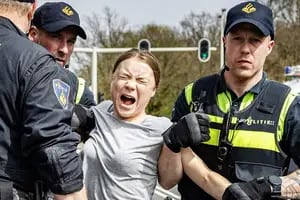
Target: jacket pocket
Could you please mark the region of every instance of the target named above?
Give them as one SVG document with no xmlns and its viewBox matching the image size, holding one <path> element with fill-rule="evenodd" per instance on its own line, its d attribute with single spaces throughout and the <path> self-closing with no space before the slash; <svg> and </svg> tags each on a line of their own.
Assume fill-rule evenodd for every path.
<svg viewBox="0 0 300 200">
<path fill-rule="evenodd" d="M 282 171 L 282 168 L 277 166 L 270 165 L 262 163 L 258 163 L 242 162 L 235 162 L 235 174 L 238 180 L 243 181 L 249 181 L 259 177 L 264 176 L 275 175 L 280 176 Z"/>
</svg>

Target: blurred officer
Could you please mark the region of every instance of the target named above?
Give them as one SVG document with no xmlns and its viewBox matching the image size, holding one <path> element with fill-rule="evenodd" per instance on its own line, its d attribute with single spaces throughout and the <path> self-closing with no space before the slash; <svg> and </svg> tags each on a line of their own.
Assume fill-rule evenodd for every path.
<svg viewBox="0 0 300 200">
<path fill-rule="evenodd" d="M 80 138 L 78 134 L 72 133 L 70 125 L 73 107 L 73 89 L 70 85 L 69 78 L 66 73 L 55 61 L 48 51 L 29 41 L 25 33 L 29 30 L 29 26 L 37 3 L 33 0 L 0 0 L 0 81 L 0 105 L 1 109 L 0 116 L 0 197 L 5 200 L 30 199 L 41 199 L 40 187 L 35 187 L 42 181 L 45 187 L 49 187 L 55 195 L 56 200 L 63 200 L 86 199 L 83 183 L 83 176 L 80 158 L 76 152 L 76 148 Z"/>
<path fill-rule="evenodd" d="M 201 78 L 185 87 L 176 101 L 172 115 L 172 121 L 177 121 L 191 112 L 198 112 L 209 115 L 209 124 L 205 125 L 209 127 L 210 139 L 198 145 L 194 145 L 194 137 L 184 136 L 183 132 L 171 132 L 164 135 L 165 146 L 160 157 L 159 168 L 161 184 L 167 189 L 179 182 L 178 188 L 184 200 L 201 199 L 213 199 L 206 192 L 192 181 L 191 177 L 198 177 L 192 174 L 201 174 L 200 168 L 195 167 L 186 174 L 186 168 L 182 167 L 183 154 L 179 153 L 178 147 L 190 146 L 193 152 L 205 162 L 209 168 L 222 175 L 231 182 L 242 182 L 251 181 L 270 184 L 269 190 L 264 190 L 257 199 L 262 199 L 266 196 L 281 196 L 282 188 L 286 187 L 278 176 L 284 175 L 287 171 L 290 158 L 294 159 L 295 163 L 300 167 L 300 114 L 300 97 L 292 92 L 289 87 L 279 82 L 268 80 L 263 68 L 267 57 L 272 51 L 275 44 L 272 9 L 254 1 L 239 3 L 228 11 L 223 40 L 225 48 L 225 68 L 218 73 Z M 227 190 L 226 194 L 236 191 L 234 185 Z M 182 143 L 183 137 L 188 143 Z M 298 177 L 297 172 L 291 176 Z"/>
<path fill-rule="evenodd" d="M 31 26 L 29 32 L 29 37 L 30 39 L 46 48 L 54 57 L 57 62 L 63 67 L 68 68 L 69 64 L 70 57 L 73 51 L 77 36 L 79 36 L 84 39 L 86 39 L 86 33 L 80 25 L 80 21 L 78 13 L 69 5 L 63 2 L 50 2 L 44 4 L 37 9 L 34 15 Z M 88 107 L 96 105 L 95 104 L 94 96 L 85 83 L 85 80 L 81 78 L 77 78 L 75 74 L 69 71 L 69 75 L 72 81 L 77 88 L 75 99 L 75 103 L 84 105 Z"/>
</svg>

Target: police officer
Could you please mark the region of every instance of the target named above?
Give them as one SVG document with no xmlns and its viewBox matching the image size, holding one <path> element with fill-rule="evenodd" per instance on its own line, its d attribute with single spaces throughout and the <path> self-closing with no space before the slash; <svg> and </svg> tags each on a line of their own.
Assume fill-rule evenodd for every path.
<svg viewBox="0 0 300 200">
<path fill-rule="evenodd" d="M 73 107 L 73 89 L 70 85 L 69 78 L 64 70 L 58 65 L 50 54 L 44 48 L 29 41 L 25 33 L 28 31 L 30 22 L 36 7 L 36 0 L 0 0 L 0 81 L 0 105 L 1 109 L 0 117 L 0 199 L 37 199 L 41 196 L 35 192 L 36 185 L 42 181 L 45 186 L 50 188 L 55 195 L 55 199 L 87 199 L 84 190 L 80 158 L 76 152 L 76 147 L 80 139 L 78 134 L 72 133 L 70 125 Z"/>
<path fill-rule="evenodd" d="M 70 57 L 73 51 L 77 36 L 79 36 L 83 39 L 86 39 L 86 34 L 84 30 L 80 25 L 80 21 L 78 13 L 68 4 L 64 2 L 48 2 L 39 7 L 35 12 L 29 32 L 29 38 L 33 41 L 43 46 L 54 56 L 56 61 L 63 67 L 68 68 L 69 64 Z M 85 80 L 81 78 L 77 78 L 75 74 L 69 71 L 70 80 L 71 79 L 77 89 L 75 99 L 75 103 L 90 107 L 95 105 L 94 97 L 92 93 L 85 83 Z"/>
<path fill-rule="evenodd" d="M 300 150 L 299 146 L 300 140 L 300 97 L 293 93 L 288 86 L 267 79 L 266 74 L 262 69 L 266 58 L 271 52 L 275 44 L 274 39 L 274 31 L 272 13 L 271 9 L 254 1 L 239 3 L 228 11 L 223 40 L 225 48 L 225 66 L 219 73 L 202 78 L 186 86 L 176 101 L 172 115 L 172 121 L 176 122 L 184 116 L 191 112 L 198 112 L 209 115 L 209 120 L 210 140 L 203 142 L 199 145 L 194 145 L 194 136 L 189 135 L 174 131 L 170 131 L 164 135 L 165 145 L 162 152 L 159 164 L 159 171 L 161 183 L 164 188 L 169 188 L 179 182 L 178 188 L 184 200 L 201 199 L 213 199 L 191 180 L 191 173 L 187 177 L 181 162 L 183 154 L 177 153 L 178 146 L 183 147 L 190 146 L 193 152 L 205 162 L 209 168 L 222 175 L 232 182 L 258 181 L 260 183 L 270 183 L 271 187 L 265 192 L 269 196 L 281 196 L 281 189 L 285 187 L 284 183 L 280 181 L 278 176 L 284 175 L 288 167 L 290 156 L 300 167 Z M 181 146 L 183 140 L 189 143 Z M 194 172 L 200 169 L 195 167 Z M 297 173 L 291 175 L 297 177 Z M 264 198 L 265 193 L 260 196 Z"/>
</svg>

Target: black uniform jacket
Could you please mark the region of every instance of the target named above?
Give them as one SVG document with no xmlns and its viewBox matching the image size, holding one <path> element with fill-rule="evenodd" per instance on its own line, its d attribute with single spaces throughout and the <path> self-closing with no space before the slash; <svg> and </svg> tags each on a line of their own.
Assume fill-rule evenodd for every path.
<svg viewBox="0 0 300 200">
<path fill-rule="evenodd" d="M 61 194 L 65 194 L 77 191 L 83 186 L 83 179 L 80 159 L 76 152 L 76 148 L 80 139 L 79 135 L 71 131 L 70 123 L 71 119 L 75 92 L 71 85 L 69 77 L 63 68 L 60 67 L 46 50 L 38 45 L 28 40 L 25 34 L 18 29 L 11 21 L 3 17 L 0 17 L 0 131 L 0 182 L 12 182 L 16 188 L 26 191 L 33 191 L 35 180 L 42 180 L 49 186 L 54 193 Z"/>
</svg>

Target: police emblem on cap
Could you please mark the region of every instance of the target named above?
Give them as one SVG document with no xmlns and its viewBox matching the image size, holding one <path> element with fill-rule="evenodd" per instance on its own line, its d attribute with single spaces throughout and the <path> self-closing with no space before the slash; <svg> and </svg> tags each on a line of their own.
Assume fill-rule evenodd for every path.
<svg viewBox="0 0 300 200">
<path fill-rule="evenodd" d="M 73 15 L 74 14 L 72 9 L 68 6 L 65 6 L 62 10 L 62 12 L 69 16 Z"/>
<path fill-rule="evenodd" d="M 70 91 L 70 86 L 64 82 L 58 79 L 54 79 L 53 82 L 53 86 L 54 92 L 59 102 L 64 109 L 67 108 L 69 95 Z"/>
<path fill-rule="evenodd" d="M 250 13 L 257 11 L 256 10 L 256 9 L 253 4 L 249 3 L 243 8 L 242 7 L 242 11 L 249 14 Z"/>
</svg>

